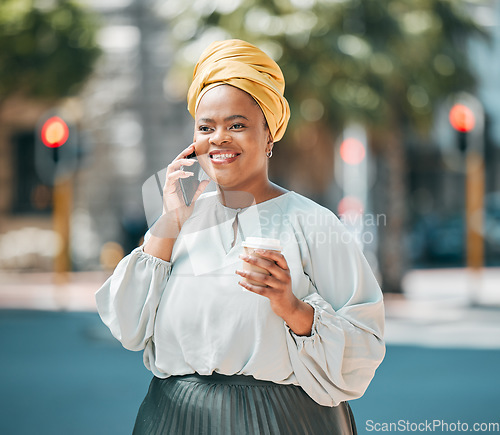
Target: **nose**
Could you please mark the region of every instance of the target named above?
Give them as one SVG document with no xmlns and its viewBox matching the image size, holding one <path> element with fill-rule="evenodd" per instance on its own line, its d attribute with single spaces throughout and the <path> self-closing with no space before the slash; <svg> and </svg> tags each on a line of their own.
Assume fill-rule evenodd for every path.
<svg viewBox="0 0 500 435">
<path fill-rule="evenodd" d="M 226 129 L 222 128 L 217 128 L 209 138 L 209 142 L 214 145 L 219 145 L 230 142 L 231 141 L 231 137 L 229 133 Z"/>
</svg>

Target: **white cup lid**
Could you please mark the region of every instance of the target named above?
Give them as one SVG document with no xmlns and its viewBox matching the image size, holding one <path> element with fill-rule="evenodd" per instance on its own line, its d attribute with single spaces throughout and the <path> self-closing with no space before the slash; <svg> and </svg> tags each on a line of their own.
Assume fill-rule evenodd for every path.
<svg viewBox="0 0 500 435">
<path fill-rule="evenodd" d="M 261 249 L 281 251 L 281 247 L 280 240 L 276 239 L 267 238 L 251 237 L 247 237 L 245 241 L 244 241 L 241 246 L 256 249 Z"/>
</svg>

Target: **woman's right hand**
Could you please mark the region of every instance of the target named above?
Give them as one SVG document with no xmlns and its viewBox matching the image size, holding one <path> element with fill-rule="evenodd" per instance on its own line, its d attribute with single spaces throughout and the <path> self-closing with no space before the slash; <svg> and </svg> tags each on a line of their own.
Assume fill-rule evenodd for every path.
<svg viewBox="0 0 500 435">
<path fill-rule="evenodd" d="M 165 184 L 163 188 L 163 216 L 167 217 L 168 221 L 173 223 L 179 232 L 182 226 L 192 213 L 194 208 L 194 204 L 198 198 L 205 189 L 209 183 L 209 179 L 201 181 L 189 206 L 186 205 L 181 190 L 179 179 L 184 178 L 192 177 L 194 173 L 181 169 L 181 166 L 188 167 L 194 164 L 195 160 L 185 158 L 195 151 L 194 143 L 182 151 L 167 167 Z"/>
</svg>

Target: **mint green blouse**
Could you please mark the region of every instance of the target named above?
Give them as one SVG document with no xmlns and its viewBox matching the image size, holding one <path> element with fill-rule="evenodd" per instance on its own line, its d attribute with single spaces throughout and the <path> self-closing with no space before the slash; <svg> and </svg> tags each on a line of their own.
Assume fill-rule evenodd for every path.
<svg viewBox="0 0 500 435">
<path fill-rule="evenodd" d="M 212 373 L 248 375 L 280 384 L 297 384 L 320 405 L 329 406 L 360 397 L 366 390 L 385 354 L 383 338 L 384 314 L 382 293 L 367 262 L 352 236 L 332 212 L 299 194 L 289 191 L 283 195 L 243 209 L 233 209 L 222 206 L 215 191 L 202 195 L 195 205 L 192 215 L 182 228 L 174 246 L 170 263 L 143 252 L 142 246 L 135 249 L 119 263 L 113 274 L 96 293 L 98 311 L 103 321 L 126 349 L 144 352 L 144 364 L 156 376 L 162 378 L 196 372 L 205 376 Z M 242 241 L 248 236 L 280 239 L 291 274 L 294 295 L 314 307 L 314 320 L 311 336 L 298 336 L 271 310 L 269 299 L 246 290 L 237 283 L 242 278 L 234 272 L 241 267 Z"/>
</svg>

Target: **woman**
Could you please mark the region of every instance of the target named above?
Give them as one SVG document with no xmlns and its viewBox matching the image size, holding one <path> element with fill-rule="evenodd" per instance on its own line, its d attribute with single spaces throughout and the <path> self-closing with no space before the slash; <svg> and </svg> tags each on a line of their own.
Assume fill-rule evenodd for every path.
<svg viewBox="0 0 500 435">
<path fill-rule="evenodd" d="M 239 39 L 212 43 L 199 59 L 188 95 L 188 109 L 195 119 L 194 143 L 182 151 L 167 168 L 163 214 L 145 237 L 145 243 L 123 259 L 95 297 L 102 320 L 126 349 L 144 351 L 144 364 L 155 375 L 139 411 L 133 433 L 137 434 L 349 434 L 357 431 L 347 401 L 362 396 L 384 356 L 382 293 L 364 257 L 334 214 L 299 194 L 276 185 L 268 180 L 268 162 L 275 142 L 283 137 L 289 117 L 289 107 L 284 95 L 284 79 L 278 65 L 259 49 Z M 180 195 L 179 179 L 192 177 L 189 167 L 194 161 L 186 158 L 194 151 L 217 191 L 203 194 L 208 182 L 203 180 L 188 208 Z M 262 250 L 256 255 L 243 255 L 242 242 L 248 237 L 279 239 L 282 250 Z M 242 262 L 262 268 L 266 273 L 243 271 Z"/>
</svg>

